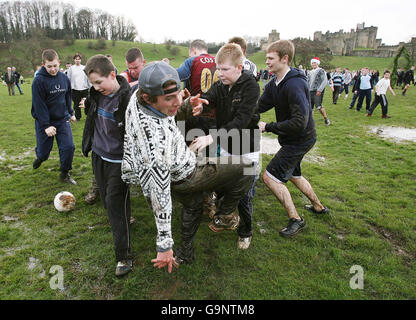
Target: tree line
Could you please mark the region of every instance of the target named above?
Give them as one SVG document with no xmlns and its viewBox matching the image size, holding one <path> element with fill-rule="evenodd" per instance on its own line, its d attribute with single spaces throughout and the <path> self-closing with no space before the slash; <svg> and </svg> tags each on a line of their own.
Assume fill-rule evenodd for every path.
<svg viewBox="0 0 416 320">
<path fill-rule="evenodd" d="M 70 4 L 55 1 L 53 2 L 39 0 L 37 1 L 12 1 L 0 2 L 0 43 L 10 43 L 14 41 L 25 40 L 32 38 L 32 35 L 42 29 L 48 38 L 55 39 L 98 39 L 134 41 L 138 33 L 132 21 L 123 17 L 115 16 L 100 10 L 93 10 L 86 8 L 78 9 Z"/>
</svg>

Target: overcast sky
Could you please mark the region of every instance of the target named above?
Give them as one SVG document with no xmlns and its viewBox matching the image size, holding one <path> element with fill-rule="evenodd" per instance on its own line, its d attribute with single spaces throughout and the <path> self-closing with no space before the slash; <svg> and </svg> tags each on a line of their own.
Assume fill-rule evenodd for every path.
<svg viewBox="0 0 416 320">
<path fill-rule="evenodd" d="M 313 1 L 297 0 L 290 1 L 268 0 L 247 1 L 225 0 L 208 0 L 204 1 L 192 0 L 169 0 L 165 1 L 157 0 L 73 0 L 69 3 L 74 4 L 77 8 L 88 7 L 92 9 L 101 9 L 115 15 L 123 15 L 133 21 L 137 28 L 139 37 L 146 41 L 161 43 L 166 39 L 181 40 L 191 40 L 199 38 L 209 42 L 226 42 L 231 36 L 254 36 L 267 37 L 273 28 L 280 33 L 280 39 L 292 39 L 296 37 L 304 37 L 313 39 L 314 31 L 335 32 L 340 30 L 349 31 L 356 28 L 357 23 L 365 22 L 365 26 L 378 26 L 377 38 L 381 38 L 385 44 L 394 45 L 401 41 L 409 41 L 411 36 L 416 36 L 415 16 L 416 12 L 416 0 L 377 0 L 373 1 L 361 0 L 317 0 Z"/>
</svg>

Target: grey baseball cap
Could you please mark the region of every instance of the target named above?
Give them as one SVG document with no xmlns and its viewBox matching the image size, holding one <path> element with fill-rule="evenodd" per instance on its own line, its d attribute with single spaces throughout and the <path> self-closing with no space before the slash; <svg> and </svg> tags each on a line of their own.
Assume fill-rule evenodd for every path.
<svg viewBox="0 0 416 320">
<path fill-rule="evenodd" d="M 145 92 L 153 96 L 158 96 L 168 94 L 177 91 L 181 89 L 181 84 L 179 76 L 176 70 L 164 61 L 159 61 L 157 62 L 153 62 L 145 66 L 140 73 L 138 81 L 139 83 L 139 88 Z M 171 80 L 176 82 L 176 88 L 166 90 L 162 87 L 166 82 Z"/>
</svg>

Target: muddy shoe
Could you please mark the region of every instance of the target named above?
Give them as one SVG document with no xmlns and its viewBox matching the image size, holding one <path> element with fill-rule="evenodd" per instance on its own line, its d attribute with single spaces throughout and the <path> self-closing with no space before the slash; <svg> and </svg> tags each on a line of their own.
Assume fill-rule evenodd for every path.
<svg viewBox="0 0 416 320">
<path fill-rule="evenodd" d="M 244 237 L 246 238 L 239 237 L 238 242 L 238 249 L 245 250 L 249 248 L 252 238 L 252 236 L 248 237 Z"/>
<path fill-rule="evenodd" d="M 214 232 L 220 232 L 224 230 L 234 230 L 238 227 L 240 219 L 239 215 L 234 215 L 234 214 L 229 218 L 224 219 L 224 216 L 220 217 L 221 216 L 214 216 L 214 219 L 208 225 L 210 229 Z"/>
<path fill-rule="evenodd" d="M 195 259 L 193 246 L 187 245 L 183 245 L 178 249 L 174 250 L 174 255 L 175 261 L 178 265 L 183 264 L 191 264 Z"/>
<path fill-rule="evenodd" d="M 77 185 L 77 182 L 70 176 L 68 172 L 61 172 L 60 176 L 60 180 L 63 182 L 73 185 Z"/>
<path fill-rule="evenodd" d="M 216 208 L 216 197 L 215 193 L 212 193 L 205 197 L 203 205 L 203 214 L 205 215 L 209 215 L 210 219 L 212 219 L 212 215 L 215 214 Z"/>
<path fill-rule="evenodd" d="M 301 231 L 306 227 L 306 224 L 303 218 L 300 219 L 302 220 L 298 220 L 294 218 L 291 218 L 289 221 L 288 226 L 279 232 L 281 236 L 286 237 L 292 237 L 299 233 Z"/>
<path fill-rule="evenodd" d="M 99 190 L 93 187 L 89 190 L 89 191 L 87 195 L 86 195 L 84 199 L 86 203 L 91 205 L 95 203 L 96 202 L 99 195 Z"/>
<path fill-rule="evenodd" d="M 117 276 L 122 276 L 132 271 L 132 260 L 122 260 L 124 261 L 119 261 L 117 264 L 115 274 Z"/>
<path fill-rule="evenodd" d="M 324 214 L 329 213 L 330 210 L 327 207 L 323 207 L 323 209 L 319 211 L 315 210 L 316 209 L 312 206 L 314 205 L 305 205 L 304 208 L 311 212 L 315 214 Z"/>
<path fill-rule="evenodd" d="M 43 161 L 38 158 L 36 158 L 33 163 L 33 169 L 38 169 L 42 163 L 42 162 Z"/>
</svg>

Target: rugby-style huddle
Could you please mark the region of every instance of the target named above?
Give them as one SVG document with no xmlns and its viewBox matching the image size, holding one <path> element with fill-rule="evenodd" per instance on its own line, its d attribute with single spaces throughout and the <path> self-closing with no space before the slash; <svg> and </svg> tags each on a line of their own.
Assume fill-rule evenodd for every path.
<svg viewBox="0 0 416 320">
<path fill-rule="evenodd" d="M 255 184 L 260 172 L 260 139 L 262 131 L 277 134 L 281 147 L 262 175 L 262 180 L 284 207 L 289 217 L 288 225 L 279 234 L 285 237 L 294 236 L 305 228 L 306 222 L 297 212 L 286 184 L 289 180 L 312 202 L 304 208 L 315 214 L 326 214 L 330 210 L 322 205 L 309 182 L 302 176 L 301 161 L 317 140 L 311 105 L 310 86 L 304 73 L 290 66 L 296 52 L 292 41 L 280 40 L 269 45 L 266 51 L 266 65 L 273 75 L 260 97 L 260 88 L 255 78 L 257 71 L 255 65 L 245 57 L 245 41 L 237 36 L 223 46 L 213 58 L 203 40 L 195 40 L 190 44 L 188 59 L 176 70 L 166 60 L 147 63 L 139 49 L 134 47 L 126 53 L 127 70 L 118 75 L 112 62 L 105 55 L 95 55 L 87 61 L 83 71 L 91 86 L 86 97 L 77 100 L 77 107 L 85 110 L 86 117 L 82 141 L 82 152 L 87 158 L 91 151 L 92 168 L 94 175 L 93 185 L 86 198 L 86 203 L 92 203 L 99 197 L 107 211 L 113 235 L 117 277 L 132 272 L 133 258 L 130 237 L 131 213 L 129 185 L 139 185 L 154 215 L 157 228 L 156 244 L 157 256 L 151 261 L 158 269 L 167 267 L 169 273 L 181 264 L 191 263 L 195 259 L 193 243 L 204 212 L 209 212 L 210 221 L 208 227 L 214 232 L 238 230 L 237 249 L 248 250 L 253 236 L 252 220 Z M 37 170 L 48 158 L 56 136 L 61 163 L 61 181 L 72 184 L 77 184 L 70 175 L 75 148 L 70 123 L 80 119 L 81 112 L 74 113 L 71 101 L 71 79 L 59 70 L 60 61 L 57 53 L 49 48 L 42 53 L 42 67 L 34 79 L 32 87 L 32 114 L 35 120 L 36 136 L 36 157 L 32 167 Z M 173 199 L 182 205 L 180 246 L 174 245 L 171 225 Z M 268 123 L 260 121 L 260 114 L 275 108 L 276 121 Z"/>
</svg>

